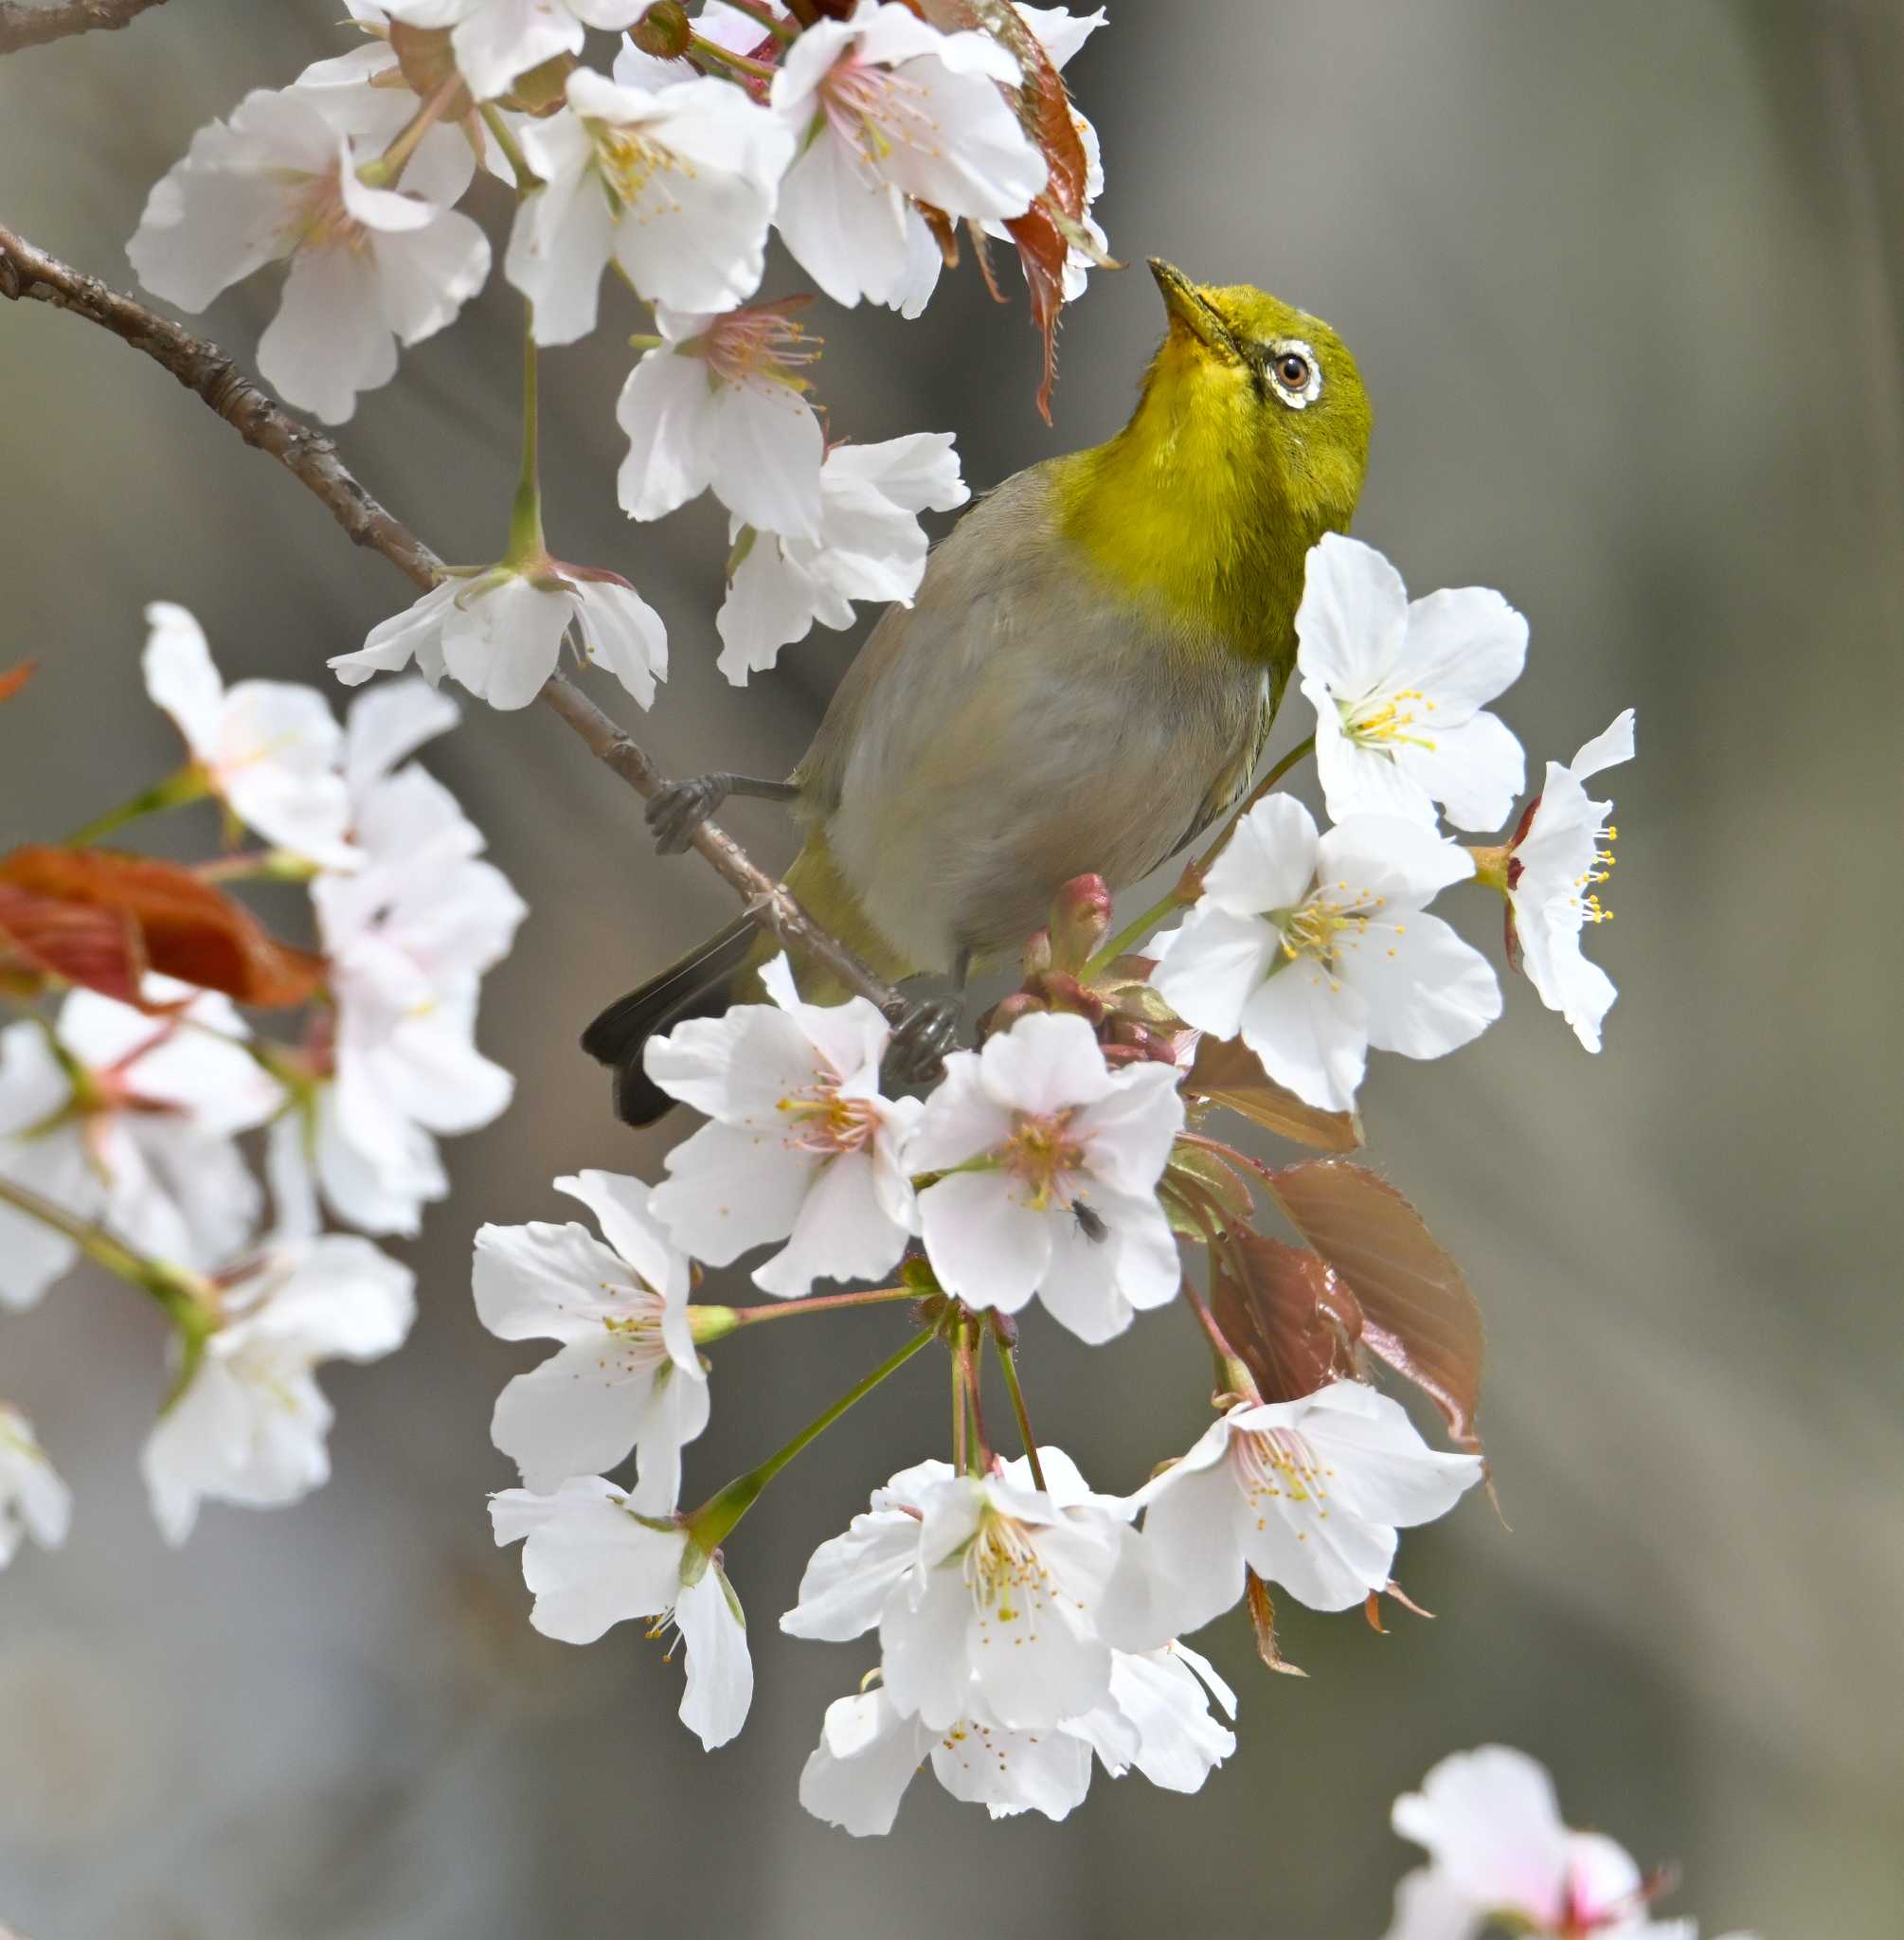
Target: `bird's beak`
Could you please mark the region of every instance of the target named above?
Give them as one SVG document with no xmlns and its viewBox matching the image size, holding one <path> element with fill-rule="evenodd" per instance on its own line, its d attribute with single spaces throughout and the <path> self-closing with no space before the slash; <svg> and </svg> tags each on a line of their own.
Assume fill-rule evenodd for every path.
<svg viewBox="0 0 1904 1940">
<path fill-rule="evenodd" d="M 1232 333 L 1219 312 L 1177 267 L 1159 259 L 1152 258 L 1148 265 L 1159 288 L 1171 318 L 1207 347 L 1232 355 L 1235 349 Z"/>
</svg>

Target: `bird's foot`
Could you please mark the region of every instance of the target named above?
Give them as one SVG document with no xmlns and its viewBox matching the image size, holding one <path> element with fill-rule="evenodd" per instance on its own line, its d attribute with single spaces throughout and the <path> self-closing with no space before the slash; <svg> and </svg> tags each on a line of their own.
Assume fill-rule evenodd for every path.
<svg viewBox="0 0 1904 1940">
<path fill-rule="evenodd" d="M 708 774 L 664 783 L 646 802 L 645 817 L 659 854 L 667 855 L 686 853 L 695 831 L 716 814 L 730 793 L 727 775 Z"/>
<path fill-rule="evenodd" d="M 959 997 L 946 997 L 915 1003 L 894 1028 L 882 1067 L 882 1087 L 895 1089 L 930 1084 L 942 1074 L 945 1057 L 957 1046 L 963 1003 Z"/>
</svg>

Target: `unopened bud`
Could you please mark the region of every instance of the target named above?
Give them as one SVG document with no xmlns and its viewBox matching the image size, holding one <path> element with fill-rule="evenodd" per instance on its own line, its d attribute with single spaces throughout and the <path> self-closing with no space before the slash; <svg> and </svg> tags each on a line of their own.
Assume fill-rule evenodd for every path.
<svg viewBox="0 0 1904 1940">
<path fill-rule="evenodd" d="M 1113 904 L 1110 892 L 1102 876 L 1087 874 L 1073 878 L 1060 889 L 1051 908 L 1050 926 L 1053 961 L 1063 970 L 1080 971 L 1105 939 L 1110 924 Z"/>
<path fill-rule="evenodd" d="M 1051 938 L 1049 928 L 1039 928 L 1026 941 L 1021 957 L 1022 976 L 1027 981 L 1052 968 L 1053 959 Z"/>
<path fill-rule="evenodd" d="M 1146 1061 L 1174 1065 L 1177 1061 L 1172 1036 L 1128 1015 L 1113 1018 L 1110 1028 L 1113 1042 L 1131 1049 Z"/>
<path fill-rule="evenodd" d="M 1008 996 L 979 1020 L 978 1034 L 980 1040 L 1009 1030 L 1022 1017 L 1033 1013 L 1044 1011 L 1050 1007 L 1038 997 L 1029 992 L 1019 992 Z"/>
<path fill-rule="evenodd" d="M 691 24 L 680 0 L 656 0 L 631 30 L 631 38 L 640 51 L 656 59 L 670 60 L 680 58 L 688 52 L 692 36 Z"/>
<path fill-rule="evenodd" d="M 1048 1008 L 1084 1016 L 1095 1030 L 1103 1021 L 1107 1009 L 1101 994 L 1083 986 L 1074 976 L 1066 971 L 1054 969 L 1030 980 L 1025 994 L 1042 998 Z"/>
</svg>

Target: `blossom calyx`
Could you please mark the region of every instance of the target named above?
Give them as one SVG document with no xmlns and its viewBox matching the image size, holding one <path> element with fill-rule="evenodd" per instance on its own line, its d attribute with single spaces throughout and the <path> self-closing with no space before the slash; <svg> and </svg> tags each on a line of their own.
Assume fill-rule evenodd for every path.
<svg viewBox="0 0 1904 1940">
<path fill-rule="evenodd" d="M 448 28 L 426 28 L 393 20 L 387 27 L 388 44 L 395 56 L 404 81 L 421 100 L 431 101 L 440 89 L 459 76 Z M 455 120 L 472 111 L 466 88 L 459 97 L 453 97 L 449 112 L 440 118 Z"/>
</svg>

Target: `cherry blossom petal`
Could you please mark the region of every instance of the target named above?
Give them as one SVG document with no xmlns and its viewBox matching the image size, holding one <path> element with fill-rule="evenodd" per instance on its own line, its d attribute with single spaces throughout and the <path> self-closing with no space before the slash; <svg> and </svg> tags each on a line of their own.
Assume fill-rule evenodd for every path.
<svg viewBox="0 0 1904 1940">
<path fill-rule="evenodd" d="M 1397 923 L 1370 922 L 1357 943 L 1340 954 L 1340 977 L 1362 999 L 1366 1010 L 1368 1039 L 1373 1048 L 1422 1059 L 1440 1057 L 1477 1038 L 1500 1014 L 1502 1006 L 1499 984 L 1488 961 L 1434 915 L 1412 911 Z"/>
<path fill-rule="evenodd" d="M 682 1722 L 701 1737 L 705 1750 L 711 1751 L 732 1740 L 744 1726 L 753 1693 L 753 1671 L 740 1605 L 718 1563 L 710 1562 L 700 1578 L 681 1590 L 674 1609 L 686 1647 L 686 1686 L 679 1712 Z"/>
</svg>

